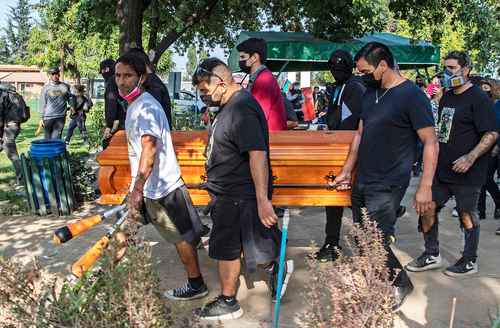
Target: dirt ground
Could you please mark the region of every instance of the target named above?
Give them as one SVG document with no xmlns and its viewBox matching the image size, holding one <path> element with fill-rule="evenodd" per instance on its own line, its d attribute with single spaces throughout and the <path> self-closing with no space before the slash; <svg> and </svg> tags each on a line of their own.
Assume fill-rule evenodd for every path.
<svg viewBox="0 0 500 328">
<path fill-rule="evenodd" d="M 416 289 L 404 305 L 395 324 L 395 328 L 418 328 L 422 327 L 441 328 L 449 327 L 452 298 L 457 297 L 457 307 L 454 328 L 481 328 L 491 327 L 488 312 L 495 313 L 500 301 L 500 236 L 495 236 L 495 231 L 500 225 L 500 221 L 491 219 L 494 205 L 488 198 L 488 219 L 481 222 L 481 237 L 479 257 L 480 273 L 465 278 L 449 278 L 439 270 L 415 274 L 410 274 Z M 69 274 L 69 266 L 105 232 L 107 224 L 101 224 L 82 236 L 66 244 L 55 246 L 51 240 L 53 231 L 67 222 L 70 218 L 50 217 L 14 216 L 0 218 L 0 254 L 26 262 L 36 257 L 48 271 L 65 275 Z M 280 327 L 300 327 L 297 315 L 306 309 L 304 287 L 309 277 L 304 259 L 311 250 L 311 242 L 323 243 L 325 215 L 323 208 L 292 208 L 287 252 L 294 261 L 296 269 L 282 305 Z M 266 284 L 255 275 L 253 284 L 242 276 L 238 297 L 245 312 L 241 319 L 224 323 L 224 327 L 269 327 L 272 316 L 272 306 Z M 149 226 L 144 229 L 145 238 L 152 242 L 154 262 L 160 274 L 162 289 L 176 287 L 184 282 L 185 276 L 173 246 L 165 242 L 153 228 Z M 404 265 L 423 251 L 423 241 L 416 228 L 417 217 L 411 206 L 417 180 L 413 179 L 403 203 L 410 209 L 398 222 L 397 233 L 398 241 L 393 247 Z M 459 256 L 462 245 L 457 219 L 450 214 L 454 204 L 450 202 L 442 212 L 440 230 L 441 250 L 445 263 L 454 263 Z M 210 299 L 218 294 L 218 282 L 215 262 L 208 258 L 206 249 L 199 251 L 202 270 L 210 290 Z M 89 203 L 77 216 L 82 216 L 102 209 Z M 185 303 L 186 312 L 201 305 L 209 299 Z M 345 210 L 345 216 L 350 217 L 350 210 Z"/>
</svg>

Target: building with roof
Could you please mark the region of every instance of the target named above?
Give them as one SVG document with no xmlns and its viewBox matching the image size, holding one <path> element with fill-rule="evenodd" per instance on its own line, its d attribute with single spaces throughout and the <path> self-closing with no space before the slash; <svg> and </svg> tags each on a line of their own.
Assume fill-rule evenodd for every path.
<svg viewBox="0 0 500 328">
<path fill-rule="evenodd" d="M 14 65 L 0 65 L 0 84 L 9 85 L 13 85 L 17 91 L 29 98 L 32 97 L 38 97 L 44 84 L 48 81 L 48 77 L 46 73 L 41 71 L 38 67 L 34 66 Z"/>
</svg>

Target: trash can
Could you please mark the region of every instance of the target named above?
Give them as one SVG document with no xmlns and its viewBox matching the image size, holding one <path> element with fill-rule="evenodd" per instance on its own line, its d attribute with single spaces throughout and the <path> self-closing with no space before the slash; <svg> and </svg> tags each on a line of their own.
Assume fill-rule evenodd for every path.
<svg viewBox="0 0 500 328">
<path fill-rule="evenodd" d="M 32 212 L 41 215 L 45 215 L 49 213 L 60 215 L 70 215 L 74 205 L 74 194 L 68 157 L 65 144 L 61 139 L 52 139 L 48 140 L 36 140 L 32 142 L 27 157 L 22 153 L 21 159 L 27 197 Z"/>
</svg>

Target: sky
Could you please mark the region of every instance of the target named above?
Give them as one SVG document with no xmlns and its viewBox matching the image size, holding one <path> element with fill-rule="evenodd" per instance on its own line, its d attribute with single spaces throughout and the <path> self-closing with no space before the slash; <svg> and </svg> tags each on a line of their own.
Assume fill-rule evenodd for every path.
<svg viewBox="0 0 500 328">
<path fill-rule="evenodd" d="M 4 29 L 7 25 L 8 15 L 10 11 L 10 7 L 17 4 L 18 0 L 0 0 L 0 29 Z M 185 71 L 187 60 L 185 54 L 176 54 L 173 56 L 173 60 L 176 65 L 175 68 L 176 71 Z M 224 53 L 223 49 L 219 48 L 215 48 L 214 50 L 209 50 L 210 55 L 219 57 L 224 60 L 226 59 Z M 37 1 L 29 1 L 32 3 Z"/>
</svg>

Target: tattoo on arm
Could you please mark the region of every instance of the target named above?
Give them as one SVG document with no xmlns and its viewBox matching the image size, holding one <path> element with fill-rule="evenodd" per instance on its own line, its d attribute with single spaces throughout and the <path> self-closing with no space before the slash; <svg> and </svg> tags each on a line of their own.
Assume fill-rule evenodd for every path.
<svg viewBox="0 0 500 328">
<path fill-rule="evenodd" d="M 488 131 L 483 136 L 480 141 L 476 146 L 469 154 L 472 158 L 474 160 L 475 160 L 489 151 L 495 143 L 498 137 L 498 132 Z"/>
</svg>

